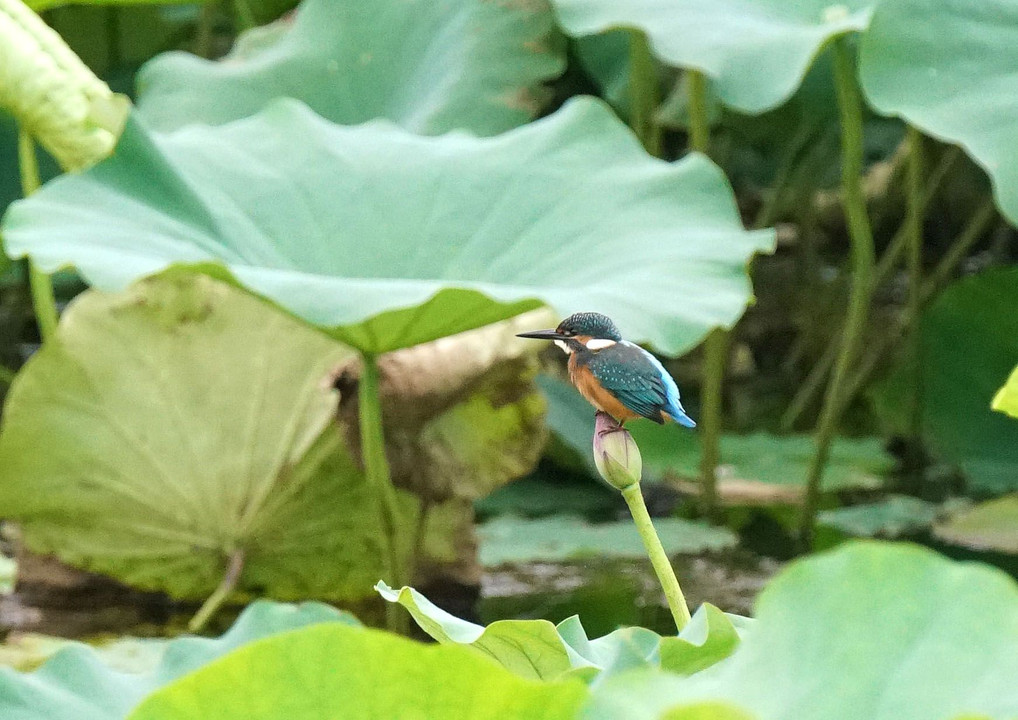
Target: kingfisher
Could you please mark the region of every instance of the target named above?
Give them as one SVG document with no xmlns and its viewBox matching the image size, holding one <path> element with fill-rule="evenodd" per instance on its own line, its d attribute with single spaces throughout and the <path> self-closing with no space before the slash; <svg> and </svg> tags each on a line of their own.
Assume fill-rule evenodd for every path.
<svg viewBox="0 0 1018 720">
<path fill-rule="evenodd" d="M 581 312 L 569 316 L 554 329 L 520 333 L 517 337 L 551 340 L 569 356 L 568 367 L 570 380 L 588 402 L 617 421 L 620 429 L 627 420 L 643 417 L 662 425 L 669 419 L 691 429 L 697 424 L 686 414 L 681 404 L 678 387 L 671 376 L 653 355 L 637 345 L 623 339 L 615 323 L 608 316 L 593 312 Z"/>
</svg>

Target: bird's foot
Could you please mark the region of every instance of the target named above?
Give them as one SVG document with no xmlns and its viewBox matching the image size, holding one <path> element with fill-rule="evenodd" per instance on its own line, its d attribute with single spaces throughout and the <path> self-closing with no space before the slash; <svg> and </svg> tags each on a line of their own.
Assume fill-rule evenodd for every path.
<svg viewBox="0 0 1018 720">
<path fill-rule="evenodd" d="M 603 411 L 598 410 L 596 413 L 596 419 L 600 421 L 596 423 L 598 427 L 597 434 L 600 438 L 616 432 L 624 431 L 623 424 L 618 421 L 611 415 Z"/>
</svg>

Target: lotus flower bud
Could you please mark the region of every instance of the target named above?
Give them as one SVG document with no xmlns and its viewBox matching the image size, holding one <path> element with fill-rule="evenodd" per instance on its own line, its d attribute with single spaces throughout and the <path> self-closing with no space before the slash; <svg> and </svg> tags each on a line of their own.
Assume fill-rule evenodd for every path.
<svg viewBox="0 0 1018 720">
<path fill-rule="evenodd" d="M 0 0 L 0 107 L 9 111 L 25 130 L 50 152 L 65 170 L 81 170 L 108 156 L 114 148 L 125 123 L 130 104 L 124 96 L 114 94 L 107 85 L 94 75 L 70 49 L 59 35 L 48 26 L 20 0 Z"/>
<path fill-rule="evenodd" d="M 628 431 L 623 428 L 609 415 L 599 411 L 596 415 L 595 430 L 593 440 L 593 452 L 595 464 L 603 479 L 618 490 L 624 490 L 640 482 L 642 474 L 642 459 L 638 446 Z"/>
</svg>

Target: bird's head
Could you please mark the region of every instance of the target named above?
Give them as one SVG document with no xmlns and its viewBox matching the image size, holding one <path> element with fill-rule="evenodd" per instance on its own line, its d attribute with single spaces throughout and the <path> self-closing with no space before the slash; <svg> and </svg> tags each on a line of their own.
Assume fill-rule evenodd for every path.
<svg viewBox="0 0 1018 720">
<path fill-rule="evenodd" d="M 517 337 L 552 340 L 567 353 L 578 352 L 595 352 L 620 342 L 622 338 L 614 322 L 608 317 L 602 314 L 593 312 L 583 312 L 574 314 L 563 320 L 554 330 L 544 330 L 521 333 Z"/>
</svg>

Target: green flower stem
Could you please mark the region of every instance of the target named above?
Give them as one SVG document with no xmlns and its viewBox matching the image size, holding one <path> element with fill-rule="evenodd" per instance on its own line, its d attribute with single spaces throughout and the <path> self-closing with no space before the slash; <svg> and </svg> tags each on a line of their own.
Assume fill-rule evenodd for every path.
<svg viewBox="0 0 1018 720">
<path fill-rule="evenodd" d="M 841 127 L 842 155 L 842 181 L 845 211 L 851 246 L 852 276 L 848 310 L 840 348 L 826 393 L 816 433 L 816 449 L 807 476 L 806 493 L 799 526 L 799 539 L 806 548 L 811 546 L 816 513 L 818 509 L 821 484 L 831 445 L 841 414 L 841 394 L 850 369 L 857 355 L 867 320 L 874 279 L 875 253 L 862 184 L 863 162 L 863 138 L 862 105 L 855 79 L 852 50 L 845 38 L 841 36 L 834 43 L 835 78 Z"/>
<path fill-rule="evenodd" d="M 820 390 L 838 354 L 839 344 L 833 341 L 826 349 L 820 360 L 813 366 L 780 420 L 780 428 L 785 431 L 790 431 L 806 408 L 811 405 L 815 397 Z M 908 241 L 907 223 L 903 223 L 892 238 L 877 265 L 872 287 L 878 287 L 888 280 L 905 251 Z M 940 189 L 949 171 L 962 155 L 960 148 L 952 147 L 945 151 L 934 170 L 927 177 L 922 198 L 922 207 L 925 208 Z"/>
<path fill-rule="evenodd" d="M 236 28 L 238 32 L 242 32 L 252 29 L 258 25 L 256 18 L 247 1 L 248 0 L 233 0 L 234 15 Z"/>
<path fill-rule="evenodd" d="M 219 585 L 207 599 L 188 623 L 188 630 L 193 633 L 199 632 L 229 597 L 236 587 L 240 579 L 243 570 L 245 557 L 244 551 L 238 549 L 229 556 L 227 567 L 222 580 Z"/>
<path fill-rule="evenodd" d="M 652 565 L 664 592 L 672 615 L 679 632 L 687 625 L 691 617 L 682 591 L 673 569 L 654 527 L 643 497 L 639 483 L 634 483 L 621 491 L 624 499 L 627 503 Z"/>
<path fill-rule="evenodd" d="M 706 516 L 716 519 L 718 514 L 717 468 L 720 462 L 720 441 L 722 417 L 723 383 L 730 339 L 728 331 L 720 327 L 712 330 L 705 340 L 701 392 L 701 411 L 700 422 L 702 442 L 702 452 L 700 465 L 701 477 L 701 509 Z M 709 127 L 706 96 L 707 80 L 701 71 L 688 70 L 689 144 L 692 151 L 707 154 L 709 143 Z"/>
<path fill-rule="evenodd" d="M 32 261 L 28 259 L 29 280 L 35 315 L 41 338 L 44 343 L 49 341 L 55 334 L 58 323 L 58 314 L 51 278 L 36 267 Z M 19 129 L 18 152 L 22 189 L 24 196 L 29 196 L 40 187 L 40 178 L 34 142 L 27 131 Z"/>
<path fill-rule="evenodd" d="M 701 485 L 701 509 L 705 516 L 715 520 L 719 517 L 719 504 L 717 484 L 717 468 L 721 461 L 720 443 L 722 416 L 723 384 L 730 337 L 729 331 L 719 327 L 712 330 L 705 340 L 702 375 L 700 416 L 699 420 L 702 442 L 702 449 L 700 465 Z"/>
<path fill-rule="evenodd" d="M 410 579 L 407 575 L 409 569 L 401 551 L 408 543 L 402 542 L 396 493 L 391 478 L 390 467 L 386 456 L 380 394 L 380 376 L 376 355 L 363 354 L 363 367 L 359 388 L 359 425 L 363 467 L 369 485 L 373 487 L 380 504 L 380 513 L 387 553 L 386 563 L 389 577 L 385 580 L 394 587 L 401 587 L 410 583 Z M 390 630 L 399 631 L 407 626 L 405 615 L 391 608 L 399 607 L 386 603 L 387 624 Z"/>
<path fill-rule="evenodd" d="M 907 205 L 905 226 L 907 230 L 908 240 L 907 267 L 909 280 L 907 311 L 910 318 L 919 318 L 923 292 L 922 253 L 924 204 L 922 196 L 923 140 L 921 133 L 913 126 L 909 125 L 907 131 L 909 150 L 907 165 Z M 912 440 L 916 441 L 921 435 L 923 395 L 923 385 L 921 369 L 921 347 L 918 329 L 920 323 L 914 322 L 910 326 L 907 339 L 912 371 L 912 393 L 909 410 L 908 427 Z"/>
<path fill-rule="evenodd" d="M 709 139 L 709 126 L 707 106 L 707 80 L 702 72 L 695 70 L 687 70 L 688 88 L 689 138 L 689 149 L 708 155 Z"/>
<path fill-rule="evenodd" d="M 630 125 L 648 153 L 657 157 L 661 152 L 661 130 L 654 117 L 659 101 L 659 90 L 657 70 L 646 35 L 642 31 L 634 30 L 630 32 L 630 70 L 629 83 L 630 105 Z"/>
</svg>

